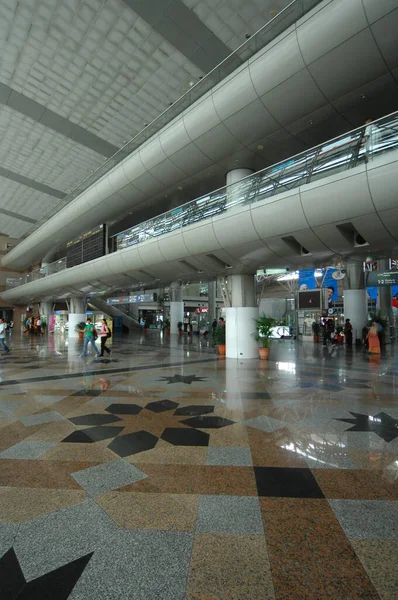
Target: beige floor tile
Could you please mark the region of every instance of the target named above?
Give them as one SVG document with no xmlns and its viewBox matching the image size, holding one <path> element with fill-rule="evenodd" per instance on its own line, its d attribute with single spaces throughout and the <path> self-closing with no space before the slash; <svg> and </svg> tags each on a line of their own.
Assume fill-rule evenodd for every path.
<svg viewBox="0 0 398 600">
<path fill-rule="evenodd" d="M 162 440 L 159 440 L 155 448 L 151 450 L 130 456 L 125 458 L 132 464 L 144 463 L 151 464 L 155 463 L 160 464 L 206 465 L 207 447 L 174 446 Z"/>
<path fill-rule="evenodd" d="M 110 450 L 105 446 L 112 441 L 110 440 L 105 440 L 105 443 L 101 442 L 92 443 L 61 443 L 52 448 L 41 457 L 41 460 L 74 461 L 83 461 L 99 463 L 104 462 L 108 462 L 119 458 Z"/>
<path fill-rule="evenodd" d="M 369 577 L 380 596 L 381 600 L 392 600 L 398 597 L 398 541 L 364 540 L 355 541 L 351 540 L 351 544 L 364 567 Z"/>
<path fill-rule="evenodd" d="M 87 497 L 86 491 L 70 490 L 61 490 L 20 487 L 2 487 L 0 490 L 0 521 L 5 522 L 24 522 L 54 511 L 58 509 L 70 506 L 84 501 Z"/>
<path fill-rule="evenodd" d="M 191 566 L 186 595 L 188 600 L 270 600 L 275 598 L 264 536 L 225 535 L 195 534 Z"/>
<path fill-rule="evenodd" d="M 191 531 L 195 528 L 199 502 L 199 495 L 138 493 L 128 492 L 123 493 L 112 492 L 96 499 L 98 503 L 120 527 L 136 529 Z"/>
</svg>

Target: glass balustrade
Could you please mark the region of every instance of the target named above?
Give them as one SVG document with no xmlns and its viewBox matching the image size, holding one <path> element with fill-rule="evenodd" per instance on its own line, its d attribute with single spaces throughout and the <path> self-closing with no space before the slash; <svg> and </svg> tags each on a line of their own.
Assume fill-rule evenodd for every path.
<svg viewBox="0 0 398 600">
<path fill-rule="evenodd" d="M 117 250 L 121 250 L 209 218 L 232 211 L 237 207 L 272 198 L 276 195 L 331 175 L 337 174 L 362 164 L 368 163 L 378 156 L 398 147 L 398 112 L 397 112 L 318 146 L 256 173 L 232 185 L 222 188 L 179 207 L 132 227 L 117 235 Z M 66 258 L 62 258 L 13 282 L 11 288 L 60 271 L 66 269 Z"/>
<path fill-rule="evenodd" d="M 268 22 L 258 31 L 233 52 L 217 66 L 194 85 L 182 96 L 142 130 L 117 152 L 100 166 L 65 197 L 60 204 L 56 206 L 33 226 L 27 233 L 28 235 L 37 229 L 99 179 L 125 158 L 153 136 L 180 114 L 187 108 L 193 105 L 196 101 L 228 76 L 258 51 L 264 47 L 323 0 L 293 0 L 289 5 Z"/>
</svg>

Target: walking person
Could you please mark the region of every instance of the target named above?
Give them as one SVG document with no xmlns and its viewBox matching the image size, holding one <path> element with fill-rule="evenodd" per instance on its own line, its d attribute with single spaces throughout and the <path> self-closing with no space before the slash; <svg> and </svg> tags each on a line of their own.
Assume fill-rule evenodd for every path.
<svg viewBox="0 0 398 600">
<path fill-rule="evenodd" d="M 99 356 L 102 357 L 104 356 L 104 349 L 108 354 L 108 356 L 111 352 L 111 350 L 106 346 L 106 342 L 108 338 L 109 338 L 111 333 L 106 320 L 107 319 L 103 318 L 102 321 L 100 333 L 101 343 L 101 351 Z"/>
<path fill-rule="evenodd" d="M 5 324 L 3 319 L 1 317 L 0 319 L 0 343 L 2 346 L 5 353 L 6 354 L 7 354 L 11 351 L 10 350 L 5 343 Z"/>
<path fill-rule="evenodd" d="M 345 322 L 344 328 L 344 332 L 346 344 L 348 346 L 352 346 L 353 336 L 352 332 L 353 328 L 349 318 L 347 318 Z"/>
<path fill-rule="evenodd" d="M 371 326 L 367 335 L 368 344 L 369 350 L 369 354 L 380 354 L 381 352 L 379 334 L 377 323 L 373 322 Z"/>
<path fill-rule="evenodd" d="M 87 320 L 84 332 L 84 340 L 83 351 L 80 357 L 85 357 L 87 354 L 87 350 L 89 341 L 95 352 L 96 356 L 100 356 L 98 350 L 95 344 L 95 334 L 96 334 L 94 325 L 91 320 L 91 318 L 87 318 Z"/>
<path fill-rule="evenodd" d="M 41 329 L 41 324 L 42 324 L 41 320 L 40 315 L 39 315 L 36 322 L 37 332 L 38 335 L 40 336 L 42 332 Z"/>
</svg>

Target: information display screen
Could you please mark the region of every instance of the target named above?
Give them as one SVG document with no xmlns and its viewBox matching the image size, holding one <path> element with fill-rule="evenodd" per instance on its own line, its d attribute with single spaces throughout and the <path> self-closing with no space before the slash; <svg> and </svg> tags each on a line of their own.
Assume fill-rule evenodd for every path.
<svg viewBox="0 0 398 600">
<path fill-rule="evenodd" d="M 313 310 L 317 311 L 322 310 L 323 306 L 322 305 L 323 292 L 322 289 L 315 290 L 298 291 L 298 310 Z"/>
<path fill-rule="evenodd" d="M 104 255 L 106 250 L 106 224 L 101 224 L 67 243 L 66 256 L 66 266 L 69 268 L 98 258 Z"/>
</svg>

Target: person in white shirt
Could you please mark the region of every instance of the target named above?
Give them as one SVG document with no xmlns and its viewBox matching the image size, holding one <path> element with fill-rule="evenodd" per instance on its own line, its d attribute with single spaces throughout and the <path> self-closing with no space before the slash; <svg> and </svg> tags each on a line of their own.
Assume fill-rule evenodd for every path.
<svg viewBox="0 0 398 600">
<path fill-rule="evenodd" d="M 5 324 L 3 319 L 1 317 L 0 320 L 0 343 L 3 347 L 5 353 L 7 354 L 11 351 L 10 350 L 5 343 Z"/>
<path fill-rule="evenodd" d="M 36 322 L 37 330 L 37 334 L 40 335 L 41 335 L 41 319 L 39 314 L 37 321 Z"/>
</svg>

